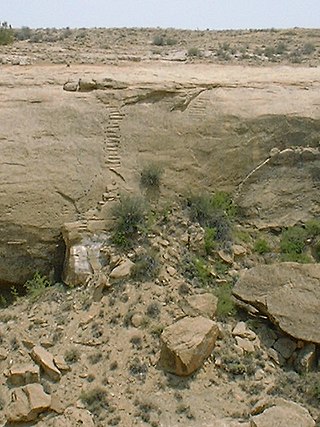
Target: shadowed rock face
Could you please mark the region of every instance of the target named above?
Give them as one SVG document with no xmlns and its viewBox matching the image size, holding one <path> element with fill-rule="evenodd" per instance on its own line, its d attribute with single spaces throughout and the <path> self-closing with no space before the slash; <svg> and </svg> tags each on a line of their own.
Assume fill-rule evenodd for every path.
<svg viewBox="0 0 320 427">
<path fill-rule="evenodd" d="M 285 77 L 277 72 L 248 71 L 246 77 L 233 67 L 216 68 L 205 66 L 157 65 L 130 64 L 125 67 L 97 67 L 32 67 L 25 71 L 8 68 L 1 78 L 0 115 L 1 126 L 0 203 L 1 218 L 0 227 L 0 282 L 23 283 L 38 270 L 46 274 L 53 270 L 58 272 L 62 263 L 61 225 L 83 218 L 85 227 L 90 215 L 85 212 L 122 191 L 138 191 L 140 172 L 143 165 L 155 159 L 162 164 L 165 171 L 163 179 L 166 196 L 184 194 L 186 190 L 213 189 L 235 190 L 252 170 L 267 158 L 271 149 L 276 146 L 282 150 L 291 145 L 316 145 L 319 126 L 315 90 L 302 91 L 300 85 L 305 85 L 314 79 L 314 70 L 292 70 L 292 76 Z M 65 81 L 79 82 L 80 78 L 88 91 L 63 91 Z M 95 211 L 94 215 L 103 222 L 105 213 Z M 113 188 L 111 196 L 105 197 L 106 186 Z M 276 88 L 273 82 L 279 78 Z M 270 97 L 270 86 L 274 90 Z M 294 103 L 299 96 L 299 104 Z"/>
<path fill-rule="evenodd" d="M 320 293 L 319 281 L 320 279 L 320 265 L 316 264 L 301 264 L 288 262 L 271 265 L 261 265 L 244 272 L 233 289 L 233 293 L 236 298 L 251 305 L 266 316 L 286 333 L 299 340 L 320 344 L 320 332 L 318 326 L 320 319 L 319 307 Z"/>
</svg>

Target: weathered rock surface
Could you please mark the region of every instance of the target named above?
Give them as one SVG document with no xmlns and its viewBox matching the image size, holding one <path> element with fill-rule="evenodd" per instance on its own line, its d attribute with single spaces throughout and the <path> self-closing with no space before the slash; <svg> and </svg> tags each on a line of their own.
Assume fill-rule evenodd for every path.
<svg viewBox="0 0 320 427">
<path fill-rule="evenodd" d="M 42 347 L 40 346 L 35 346 L 32 350 L 30 356 L 31 354 L 32 359 L 43 368 L 44 372 L 53 380 L 56 381 L 60 380 L 61 376 L 61 373 L 54 363 L 54 356 Z"/>
<path fill-rule="evenodd" d="M 283 263 L 257 266 L 243 273 L 234 288 L 233 293 L 236 298 L 253 306 L 266 316 L 288 334 L 297 339 L 314 343 L 320 344 L 320 331 L 318 327 L 320 320 L 319 302 L 320 298 L 320 289 L 319 285 L 320 275 L 320 264 Z"/>
<path fill-rule="evenodd" d="M 204 361 L 211 353 L 214 347 L 219 332 L 218 327 L 214 322 L 206 318 L 200 316 L 193 318 L 187 317 L 171 325 L 164 330 L 161 336 L 161 343 L 160 366 L 167 371 L 180 376 L 185 376 L 189 375 L 198 369 Z"/>
<path fill-rule="evenodd" d="M 18 386 L 22 386 L 31 383 L 40 383 L 40 373 L 39 366 L 31 364 L 26 364 L 28 365 L 23 365 L 13 366 L 9 369 L 8 376 L 8 381 L 13 385 Z"/>
<path fill-rule="evenodd" d="M 37 270 L 47 274 L 53 269 L 58 279 L 61 272 L 65 247 L 60 232 L 62 224 L 84 218 L 87 210 L 101 202 L 107 186 L 114 181 L 118 191 L 138 189 L 139 165 L 154 160 L 154 152 L 166 170 L 164 185 L 169 193 L 181 192 L 188 188 L 195 190 L 214 184 L 216 188 L 234 189 L 266 158 L 277 140 L 281 152 L 293 145 L 318 145 L 319 116 L 317 87 L 312 82 L 318 79 L 317 70 L 310 68 L 293 68 L 282 72 L 251 67 L 239 76 L 238 67 L 226 66 L 222 68 L 208 64 L 176 64 L 157 61 L 145 64 L 127 63 L 121 67 L 115 66 L 74 65 L 72 69 L 62 66 L 5 67 L 1 75 L 0 121 L 1 125 L 0 210 L 2 214 L 0 225 L 0 284 L 24 283 Z M 286 163 L 285 169 L 274 161 L 268 168 L 270 179 L 262 178 L 267 182 L 264 223 L 270 212 L 266 206 L 272 205 L 276 214 L 276 205 L 285 200 L 296 206 L 295 221 L 306 211 L 318 212 L 316 186 L 318 160 L 312 160 L 301 154 L 301 161 L 310 163 L 308 168 L 290 167 L 286 156 L 280 156 Z M 253 188 L 243 185 L 243 206 L 254 209 L 256 202 L 248 200 Z M 278 203 L 273 203 L 270 191 L 274 192 L 275 184 Z M 310 87 L 308 91 L 301 90 L 301 85 Z M 291 169 L 288 179 L 283 178 Z M 288 188 L 287 194 L 283 195 L 284 188 Z M 146 131 L 146 123 L 152 124 Z M 274 94 L 270 98 L 270 87 Z"/>
<path fill-rule="evenodd" d="M 38 422 L 36 427 L 77 427 L 81 426 L 90 427 L 94 427 L 95 425 L 91 414 L 85 409 L 78 408 L 74 407 L 68 407 L 63 414 L 53 418 L 49 418 L 43 421 Z"/>
<path fill-rule="evenodd" d="M 9 405 L 6 411 L 7 420 L 10 422 L 17 423 L 31 421 L 36 419 L 40 413 L 44 412 L 49 409 L 51 402 L 51 397 L 43 391 L 43 387 L 39 384 L 29 384 L 24 387 L 15 389 L 12 392 L 12 401 Z"/>
<path fill-rule="evenodd" d="M 111 271 L 110 276 L 111 279 L 115 279 L 120 280 L 130 276 L 132 268 L 133 268 L 134 264 L 131 260 L 127 259 L 125 259 L 116 267 Z"/>
<path fill-rule="evenodd" d="M 271 152 L 270 156 L 247 177 L 240 186 L 237 201 L 248 221 L 258 227 L 263 228 L 294 225 L 299 222 L 304 222 L 320 214 L 318 190 L 320 175 L 320 152 L 318 148 L 306 147 L 295 147 Z"/>
<path fill-rule="evenodd" d="M 260 414 L 252 417 L 251 422 L 251 427 L 289 427 L 315 427 L 315 422 L 312 418 L 307 410 L 301 406 L 293 402 L 279 399 L 276 405 L 266 409 Z"/>
<path fill-rule="evenodd" d="M 186 301 L 191 310 L 189 311 L 193 312 L 193 315 L 201 315 L 207 317 L 211 319 L 215 316 L 218 302 L 218 298 L 211 293 L 203 293 L 205 294 L 192 295 L 186 298 Z M 191 315 L 191 313 L 186 313 Z"/>
</svg>

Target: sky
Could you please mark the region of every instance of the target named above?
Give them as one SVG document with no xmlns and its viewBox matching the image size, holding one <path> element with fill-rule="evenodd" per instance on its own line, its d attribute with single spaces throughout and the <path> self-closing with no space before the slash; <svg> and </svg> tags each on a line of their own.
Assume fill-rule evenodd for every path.
<svg viewBox="0 0 320 427">
<path fill-rule="evenodd" d="M 91 27 L 150 27 L 200 29 L 235 29 L 258 28 L 290 28 L 295 27 L 320 28 L 320 0 L 0 0 L 0 21 L 6 21 L 14 27 L 28 26 L 32 28 L 59 28 L 68 27 L 72 28 Z"/>
</svg>

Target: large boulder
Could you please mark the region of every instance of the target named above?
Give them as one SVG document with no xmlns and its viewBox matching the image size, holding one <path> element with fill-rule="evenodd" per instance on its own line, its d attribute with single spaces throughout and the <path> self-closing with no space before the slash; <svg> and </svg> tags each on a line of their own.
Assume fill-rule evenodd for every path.
<svg viewBox="0 0 320 427">
<path fill-rule="evenodd" d="M 186 317 L 179 321 L 165 328 L 161 336 L 161 343 L 160 366 L 165 370 L 180 376 L 188 376 L 198 369 L 213 350 L 219 331 L 217 324 L 205 317 L 200 316 L 198 317 Z"/>
<path fill-rule="evenodd" d="M 251 420 L 251 427 L 315 427 L 315 422 L 306 409 L 299 405 L 293 402 L 279 399 L 276 405 L 268 408 L 264 410 L 261 414 L 253 416 Z"/>
<path fill-rule="evenodd" d="M 6 412 L 7 419 L 9 422 L 16 423 L 32 421 L 36 419 L 40 413 L 44 412 L 48 410 L 51 404 L 51 396 L 45 393 L 41 384 L 30 384 L 23 387 L 14 389 L 12 392 L 12 401 L 8 406 Z"/>
<path fill-rule="evenodd" d="M 240 277 L 233 290 L 233 294 L 237 299 L 254 307 L 263 314 L 267 316 L 270 320 L 286 333 L 299 340 L 320 344 L 320 330 L 318 326 L 320 322 L 320 313 L 319 309 L 320 293 L 320 264 L 303 264 L 286 262 L 272 265 L 262 265 L 254 267 L 244 272 Z"/>
</svg>

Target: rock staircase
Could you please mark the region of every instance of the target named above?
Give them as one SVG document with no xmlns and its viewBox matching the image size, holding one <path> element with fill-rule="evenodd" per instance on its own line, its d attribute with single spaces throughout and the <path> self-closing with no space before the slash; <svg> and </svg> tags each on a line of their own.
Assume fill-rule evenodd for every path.
<svg viewBox="0 0 320 427">
<path fill-rule="evenodd" d="M 201 119 L 207 114 L 206 111 L 208 103 L 208 91 L 206 90 L 202 92 L 190 103 L 188 110 L 189 115 L 192 119 L 196 119 L 197 120 Z"/>
<path fill-rule="evenodd" d="M 121 122 L 123 119 L 124 115 L 117 106 L 108 106 L 108 122 L 107 127 L 105 133 L 105 141 L 106 161 L 106 165 L 111 169 L 117 169 L 121 167 L 121 160 L 119 151 L 120 147 L 121 132 L 120 127 Z"/>
</svg>

